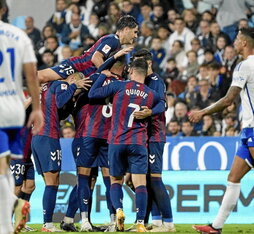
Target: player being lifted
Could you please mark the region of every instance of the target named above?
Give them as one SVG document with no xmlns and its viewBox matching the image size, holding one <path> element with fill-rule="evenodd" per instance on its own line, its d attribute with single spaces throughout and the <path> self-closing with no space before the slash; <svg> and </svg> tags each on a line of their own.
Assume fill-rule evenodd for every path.
<svg viewBox="0 0 254 234">
<path fill-rule="evenodd" d="M 133 44 L 135 39 L 137 38 L 138 29 L 138 25 L 134 18 L 134 17 L 127 15 L 120 18 L 116 26 L 117 30 L 115 34 L 111 34 L 101 37 L 89 50 L 85 51 L 83 55 L 76 57 L 72 57 L 62 62 L 61 64 L 54 67 L 45 69 L 38 72 L 38 77 L 41 83 L 68 77 L 70 75 L 76 72 L 82 72 L 85 77 L 92 75 L 103 62 L 108 58 L 111 53 L 116 51 L 120 49 L 122 45 L 129 44 Z"/>
</svg>

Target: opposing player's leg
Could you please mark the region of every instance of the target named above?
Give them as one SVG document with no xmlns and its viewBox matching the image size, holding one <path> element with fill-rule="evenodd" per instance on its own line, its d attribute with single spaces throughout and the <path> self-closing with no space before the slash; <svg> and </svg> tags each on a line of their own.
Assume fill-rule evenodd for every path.
<svg viewBox="0 0 254 234">
<path fill-rule="evenodd" d="M 234 208 L 236 204 L 240 194 L 240 182 L 241 180 L 247 172 L 251 169 L 245 160 L 244 160 L 238 156 L 235 156 L 233 164 L 231 168 L 231 170 L 228 177 L 228 184 L 218 213 L 215 219 L 212 224 L 208 225 L 193 225 L 193 228 L 197 231 L 201 233 L 215 233 L 220 234 L 227 218 L 230 214 Z"/>
</svg>

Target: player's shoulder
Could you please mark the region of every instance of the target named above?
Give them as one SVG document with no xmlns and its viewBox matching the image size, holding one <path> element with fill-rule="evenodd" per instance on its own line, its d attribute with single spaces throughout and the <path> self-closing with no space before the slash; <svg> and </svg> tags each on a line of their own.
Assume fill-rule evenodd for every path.
<svg viewBox="0 0 254 234">
<path fill-rule="evenodd" d="M 0 34 L 5 34 L 14 39 L 17 40 L 23 39 L 28 40 L 29 38 L 25 32 L 19 28 L 15 26 L 8 23 L 6 23 L 2 21 L 0 21 L 0 32 L 1 30 Z"/>
<path fill-rule="evenodd" d="M 117 40 L 118 42 L 119 38 L 116 34 L 107 34 L 109 35 L 105 35 L 102 39 L 109 40 Z"/>
</svg>

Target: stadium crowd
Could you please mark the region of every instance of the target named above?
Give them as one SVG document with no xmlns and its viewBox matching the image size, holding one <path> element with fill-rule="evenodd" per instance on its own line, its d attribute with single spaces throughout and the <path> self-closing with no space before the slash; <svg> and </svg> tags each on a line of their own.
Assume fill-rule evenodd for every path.
<svg viewBox="0 0 254 234">
<path fill-rule="evenodd" d="M 241 107 L 238 102 L 221 114 L 212 116 L 209 120 L 204 118 L 201 124 L 191 124 L 186 117 L 190 110 L 204 108 L 225 95 L 231 83 L 233 71 L 236 65 L 241 59 L 237 56 L 232 43 L 236 35 L 238 28 L 253 26 L 253 1 L 218 1 L 214 0 L 193 1 L 189 0 L 177 1 L 155 0 L 151 1 L 141 0 L 118 0 L 114 1 L 88 0 L 58 0 L 56 4 L 56 9 L 41 31 L 36 28 L 36 20 L 28 16 L 25 22 L 27 35 L 32 39 L 38 60 L 38 70 L 50 67 L 72 56 L 79 56 L 102 36 L 116 31 L 115 25 L 120 16 L 128 14 L 133 16 L 139 24 L 140 32 L 136 41 L 134 52 L 141 48 L 148 48 L 153 56 L 153 70 L 163 78 L 167 88 L 167 96 L 169 108 L 166 114 L 168 136 L 235 136 L 240 132 Z M 127 55 L 125 60 L 129 61 L 131 55 Z M 67 122 L 73 122 L 69 118 Z"/>
<path fill-rule="evenodd" d="M 188 114 L 205 108 L 216 102 L 225 96 L 231 84 L 233 71 L 242 58 L 238 55 L 232 43 L 237 35 L 238 31 L 253 26 L 252 9 L 254 1 L 250 0 L 243 1 L 231 0 L 174 1 L 158 0 L 149 1 L 135 0 L 110 1 L 98 0 L 56 0 L 56 9 L 41 32 L 35 27 L 36 20 L 29 16 L 25 19 L 26 33 L 30 38 L 37 57 L 38 74 L 39 82 L 44 83 L 41 89 L 41 104 L 44 117 L 43 127 L 32 138 L 31 149 L 25 145 L 30 150 L 24 154 L 29 157 L 32 151 L 38 173 L 43 175 L 45 183 L 45 190 L 42 198 L 44 221 L 42 232 L 56 232 L 61 231 L 53 225 L 52 220 L 59 182 L 59 174 L 61 170 L 61 149 L 59 141 L 60 133 L 65 137 L 74 137 L 73 150 L 77 166 L 77 184 L 70 195 L 68 211 L 61 224 L 61 229 L 77 231 L 74 225 L 74 215 L 79 207 L 82 219 L 81 231 L 92 231 L 93 227 L 90 221 L 90 200 L 93 189 L 94 167 L 101 167 L 106 191 L 107 203 L 112 225 L 107 227 L 107 231 L 124 231 L 123 195 L 122 186 L 125 172 L 129 171 L 126 182 L 136 194 L 137 215 L 135 225 L 135 231 L 145 233 L 150 211 L 147 207 L 151 208 L 153 217 L 160 216 L 160 224 L 157 219 L 152 223 L 160 229 L 153 228 L 150 232 L 175 232 L 170 201 L 161 177 L 162 169 L 162 156 L 165 139 L 164 129 L 166 123 L 167 136 L 235 136 L 241 129 L 241 111 L 240 100 L 236 100 L 222 112 L 215 115 L 202 115 L 202 121 L 194 124 L 188 119 Z M 30 157 L 26 164 L 26 180 L 31 184 L 16 180 L 16 195 L 25 200 L 29 200 L 34 188 L 34 173 Z M 15 229 L 16 234 L 24 227 L 24 213 Z M 16 166 L 21 165 L 18 161 L 11 160 L 12 173 L 17 173 Z M 127 72 L 130 80 L 126 82 L 119 81 L 125 78 Z M 122 158 L 127 154 L 128 168 Z M 58 121 L 62 119 L 61 132 Z M 159 155 L 155 163 L 153 155 Z M 152 209 L 152 202 L 158 207 Z M 168 107 L 164 115 L 166 101 Z M 242 31 L 249 37 L 249 32 Z M 6 14 L 2 19 L 7 20 Z"/>
</svg>

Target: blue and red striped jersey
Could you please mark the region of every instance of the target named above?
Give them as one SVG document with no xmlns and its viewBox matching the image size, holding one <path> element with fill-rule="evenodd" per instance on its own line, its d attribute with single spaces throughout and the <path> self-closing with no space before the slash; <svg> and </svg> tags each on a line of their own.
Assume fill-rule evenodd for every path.
<svg viewBox="0 0 254 234">
<path fill-rule="evenodd" d="M 27 128 L 25 125 L 21 130 L 20 134 L 21 138 L 19 139 L 21 139 L 21 143 L 23 147 L 23 161 L 29 163 L 27 162 L 32 162 L 31 160 L 31 156 L 32 152 L 31 147 L 32 133 L 31 128 Z"/>
<path fill-rule="evenodd" d="M 152 116 L 150 122 L 149 120 L 148 134 L 149 142 L 165 142 L 166 140 L 166 124 L 165 111 L 161 113 L 156 115 Z M 152 74 L 146 77 L 145 83 L 148 87 L 157 92 L 160 97 L 160 101 L 159 105 L 163 105 L 166 111 L 166 89 L 164 81 L 160 78 L 158 74 L 154 73 L 152 73 Z"/>
<path fill-rule="evenodd" d="M 36 135 L 41 135 L 46 136 L 57 139 L 60 137 L 60 126 L 59 122 L 60 122 L 58 111 L 61 108 L 71 99 L 77 88 L 78 87 L 74 84 L 69 85 L 67 82 L 61 81 L 53 81 L 43 86 L 41 96 L 41 105 L 44 117 L 44 123 L 42 128 L 38 134 Z"/>
<path fill-rule="evenodd" d="M 118 36 L 115 34 L 110 34 L 100 38 L 89 50 L 85 51 L 83 55 L 75 57 L 71 57 L 70 59 L 65 60 L 65 63 L 66 62 L 72 66 L 77 72 L 82 72 L 86 77 L 96 72 L 97 68 L 96 67 L 92 62 L 91 60 L 93 55 L 96 51 L 98 51 L 103 54 L 104 58 L 108 58 L 111 53 L 120 49 L 121 45 Z"/>
<path fill-rule="evenodd" d="M 85 121 L 87 113 L 88 105 L 89 101 L 88 96 L 88 92 L 85 91 L 80 94 L 79 95 L 76 101 L 74 110 L 73 110 L 72 114 L 74 119 L 76 132 L 75 137 L 75 138 L 79 138 L 82 137 L 83 132 L 85 128 Z"/>
<path fill-rule="evenodd" d="M 108 134 L 110 129 L 112 112 L 112 104 L 108 101 L 106 101 L 104 97 L 103 99 L 90 99 L 88 107 L 87 112 L 85 123 L 85 126 L 82 137 L 92 137 L 102 139 L 108 139 Z M 117 80 L 116 78 L 112 77 L 107 77 L 104 81 L 102 85 L 103 86 L 105 86 Z M 94 81 L 95 80 L 99 77 L 100 73 L 96 73 L 91 77 Z M 123 80 L 123 78 L 119 77 L 119 80 Z"/>
<path fill-rule="evenodd" d="M 140 110 L 141 106 L 146 106 L 151 109 L 155 104 L 159 102 L 160 98 L 158 94 L 144 84 L 133 81 L 115 81 L 105 86 L 101 87 L 106 77 L 105 75 L 101 74 L 96 81 L 90 90 L 88 94 L 89 98 L 104 98 L 113 95 L 112 111 L 112 115 L 111 126 L 108 138 L 108 144 L 133 144 L 146 145 L 147 141 L 147 131 L 148 119 L 140 120 L 134 119 L 133 112 Z"/>
</svg>

